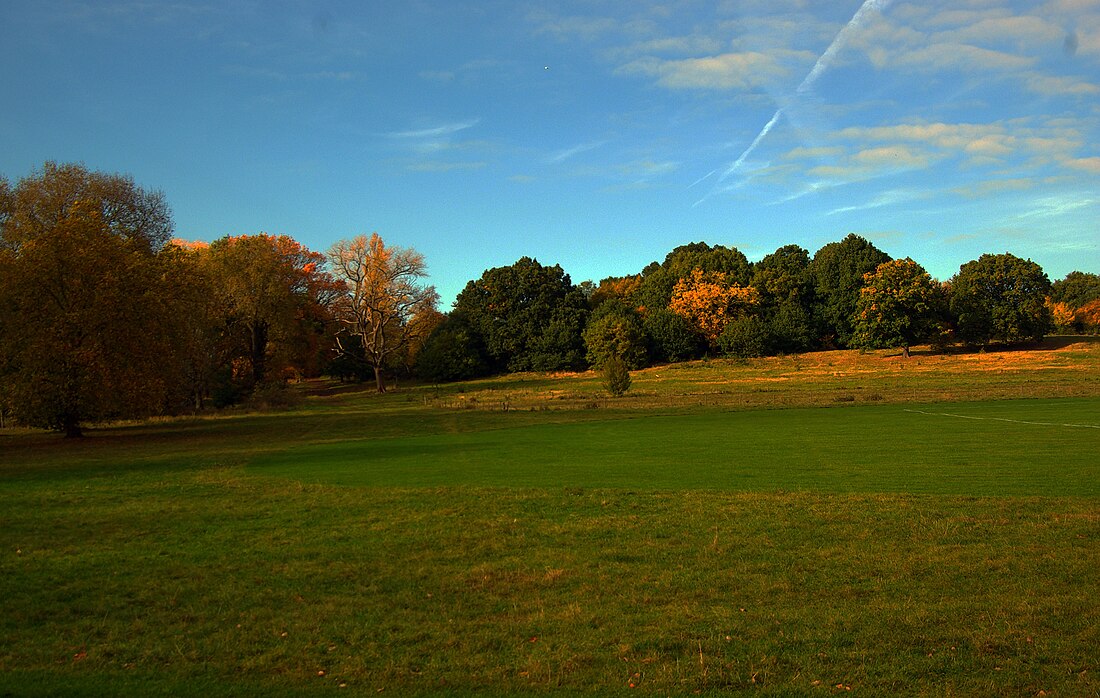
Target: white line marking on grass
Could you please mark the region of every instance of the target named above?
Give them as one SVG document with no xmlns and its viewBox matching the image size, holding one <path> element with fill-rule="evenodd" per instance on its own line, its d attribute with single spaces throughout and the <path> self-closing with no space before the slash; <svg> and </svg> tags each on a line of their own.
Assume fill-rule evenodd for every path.
<svg viewBox="0 0 1100 698">
<path fill-rule="evenodd" d="M 1091 424 L 1059 423 L 1028 421 L 994 417 L 985 417 L 955 414 L 942 412 L 930 412 L 912 409 L 905 409 L 904 412 L 914 413 L 932 416 L 941 416 L 983 421 L 996 421 L 1030 425 L 1047 426 L 1054 426 L 1074 428 L 1087 428 L 1100 429 L 1100 425 Z"/>
</svg>

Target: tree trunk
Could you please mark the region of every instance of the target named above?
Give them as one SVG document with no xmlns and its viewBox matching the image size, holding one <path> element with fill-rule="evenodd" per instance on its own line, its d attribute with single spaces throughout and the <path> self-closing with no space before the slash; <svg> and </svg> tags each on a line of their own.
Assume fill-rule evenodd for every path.
<svg viewBox="0 0 1100 698">
<path fill-rule="evenodd" d="M 262 383 L 265 377 L 266 367 L 267 323 L 258 322 L 252 326 L 251 347 L 251 361 L 253 372 L 253 381 L 256 386 Z"/>
<path fill-rule="evenodd" d="M 377 388 L 379 393 L 385 393 L 386 390 L 383 378 L 381 366 L 379 365 L 375 365 L 374 370 Z"/>
<path fill-rule="evenodd" d="M 72 415 L 66 415 L 63 419 L 63 429 L 65 438 L 82 438 L 83 434 L 78 419 Z"/>
</svg>

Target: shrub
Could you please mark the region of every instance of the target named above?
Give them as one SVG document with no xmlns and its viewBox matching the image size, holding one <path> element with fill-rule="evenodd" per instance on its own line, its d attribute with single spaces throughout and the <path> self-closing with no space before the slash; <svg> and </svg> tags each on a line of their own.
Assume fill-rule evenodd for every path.
<svg viewBox="0 0 1100 698">
<path fill-rule="evenodd" d="M 427 339 L 417 356 L 415 370 L 419 377 L 437 383 L 462 380 L 480 376 L 489 372 L 482 345 L 471 328 L 461 321 L 451 318 L 440 325 Z"/>
<path fill-rule="evenodd" d="M 258 385 L 249 398 L 248 403 L 250 407 L 260 410 L 278 410 L 289 409 L 300 405 L 304 399 L 301 392 L 293 389 L 281 381 L 270 381 Z"/>
<path fill-rule="evenodd" d="M 702 355 L 705 345 L 702 338 L 685 318 L 667 309 L 660 309 L 649 312 L 642 325 L 649 339 L 654 362 L 677 362 L 690 360 Z"/>
<path fill-rule="evenodd" d="M 624 309 L 617 312 L 612 311 L 595 313 L 583 334 L 587 351 L 587 358 L 590 364 L 599 370 L 611 357 L 620 357 L 630 370 L 642 368 L 648 363 L 648 356 L 645 336 L 640 318 L 632 311 Z M 606 303 L 600 308 L 614 306 L 614 300 Z"/>
<path fill-rule="evenodd" d="M 602 373 L 605 387 L 615 397 L 621 396 L 629 390 L 632 382 L 628 368 L 625 362 L 619 357 L 612 357 L 604 362 Z"/>
<path fill-rule="evenodd" d="M 767 354 L 771 343 L 769 329 L 767 323 L 755 316 L 750 315 L 740 317 L 729 324 L 718 339 L 718 347 L 726 355 L 741 358 L 759 357 Z"/>
</svg>

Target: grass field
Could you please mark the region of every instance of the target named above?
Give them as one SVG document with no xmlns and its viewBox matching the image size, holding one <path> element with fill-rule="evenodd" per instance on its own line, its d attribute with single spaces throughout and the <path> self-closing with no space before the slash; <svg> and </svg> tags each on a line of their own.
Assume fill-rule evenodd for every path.
<svg viewBox="0 0 1100 698">
<path fill-rule="evenodd" d="M 115 426 L 92 431 L 80 444 L 33 431 L 0 432 L 0 695 L 408 693 L 574 692 L 687 694 L 742 690 L 766 694 L 1097 695 L 1100 691 L 1100 369 L 1100 344 L 1065 341 L 1042 351 L 918 358 L 908 365 L 887 354 L 832 353 L 743 363 L 707 362 L 640 372 L 630 395 L 619 401 L 601 396 L 595 376 L 519 376 L 444 387 L 409 387 L 382 397 L 337 386 L 312 386 L 314 395 L 294 410 Z"/>
</svg>

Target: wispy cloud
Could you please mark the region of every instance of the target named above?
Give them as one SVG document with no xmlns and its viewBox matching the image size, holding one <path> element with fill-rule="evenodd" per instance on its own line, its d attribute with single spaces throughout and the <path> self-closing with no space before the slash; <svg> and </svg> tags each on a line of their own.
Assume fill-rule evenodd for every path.
<svg viewBox="0 0 1100 698">
<path fill-rule="evenodd" d="M 1032 178 L 1011 178 L 1007 179 L 988 180 L 977 183 L 954 188 L 952 192 L 961 196 L 972 199 L 979 199 L 1006 192 L 1014 192 L 1023 191 L 1033 188 L 1036 183 Z"/>
<path fill-rule="evenodd" d="M 723 91 L 752 89 L 774 85 L 788 79 L 794 67 L 813 59 L 813 55 L 803 51 L 773 50 L 767 53 L 752 51 L 682 59 L 666 59 L 650 56 L 637 59 L 620 67 L 616 72 L 621 75 L 644 75 L 656 78 L 657 84 L 670 89 L 695 89 Z"/>
<path fill-rule="evenodd" d="M 1017 219 L 1048 218 L 1058 217 L 1077 210 L 1094 206 L 1100 203 L 1100 199 L 1093 196 L 1076 193 L 1062 194 L 1038 198 L 1029 203 L 1028 210 L 1016 215 Z"/>
<path fill-rule="evenodd" d="M 415 159 L 404 166 L 406 170 L 418 172 L 446 172 L 458 170 L 472 170 L 485 168 L 487 162 L 479 160 L 475 161 L 469 159 L 472 153 L 485 152 L 491 148 L 490 144 L 479 140 L 458 140 L 455 136 L 476 126 L 481 119 L 472 119 L 419 128 L 387 132 L 382 134 L 402 150 L 410 154 Z M 465 160 L 447 159 L 447 154 L 464 153 Z"/>
<path fill-rule="evenodd" d="M 880 11 L 889 5 L 892 0 L 864 0 L 851 19 L 836 35 L 805 76 L 795 91 L 795 96 L 802 96 L 809 92 L 819 78 L 834 62 L 838 53 L 849 43 L 852 34 L 863 29 L 872 14 Z M 696 206 L 708 197 L 721 191 L 723 181 L 743 166 L 747 159 L 756 149 L 777 123 L 787 106 L 783 104 L 777 109 L 771 118 L 742 153 L 726 170 L 718 179 L 717 183 L 709 194 L 695 204 Z"/>
<path fill-rule="evenodd" d="M 619 166 L 620 172 L 626 176 L 650 178 L 670 173 L 677 170 L 680 166 L 678 162 L 670 161 L 657 161 L 646 159 L 623 164 Z"/>
<path fill-rule="evenodd" d="M 419 71 L 418 76 L 425 81 L 439 83 L 448 83 L 459 81 L 465 84 L 474 83 L 485 79 L 491 76 L 507 76 L 513 74 L 517 67 L 514 62 L 491 59 L 474 59 L 457 66 L 449 66 L 437 69 L 430 69 Z"/>
<path fill-rule="evenodd" d="M 934 4 L 909 4 L 893 20 L 882 23 L 858 39 L 859 45 L 877 68 L 887 70 L 902 69 L 913 74 L 942 76 L 947 79 L 964 77 L 974 84 L 987 85 L 994 81 L 1008 81 L 1029 92 L 1040 95 L 1086 97 L 1100 92 L 1100 87 L 1084 77 L 1065 74 L 1067 64 L 1051 64 L 1051 57 L 1062 53 L 1089 57 L 1093 48 L 1100 50 L 1100 39 L 1082 54 L 1081 27 L 1089 27 L 1089 42 L 1095 41 L 1091 31 L 1100 30 L 1100 17 L 1095 0 L 1055 0 L 1029 8 L 1014 8 L 994 2 L 962 9 L 936 10 Z"/>
<path fill-rule="evenodd" d="M 824 164 L 811 168 L 808 172 L 809 176 L 845 181 L 861 181 L 910 170 L 926 168 L 937 156 L 930 152 L 920 150 L 904 144 L 880 146 L 863 149 L 829 164 Z"/>
<path fill-rule="evenodd" d="M 458 170 L 479 170 L 486 167 L 487 163 L 482 161 L 474 162 L 450 162 L 428 161 L 409 164 L 405 169 L 416 172 L 448 172 Z"/>
<path fill-rule="evenodd" d="M 1071 168 L 1100 175 L 1100 156 L 1092 156 L 1094 157 L 1075 158 L 1066 161 L 1066 164 Z"/>
<path fill-rule="evenodd" d="M 553 164 L 558 164 L 563 162 L 583 153 L 599 148 L 608 142 L 605 140 L 580 144 L 557 152 L 547 157 L 546 162 Z"/>
<path fill-rule="evenodd" d="M 1093 164 L 1090 157 L 1082 157 L 1078 154 L 1085 145 L 1085 140 L 1076 124 L 1054 119 L 1043 121 L 1024 120 L 988 123 L 909 123 L 864 127 L 848 127 L 833 134 L 832 138 L 850 143 L 856 147 L 875 150 L 894 148 L 901 152 L 907 148 L 914 157 L 912 166 L 919 167 L 921 157 L 926 165 L 957 158 L 971 166 L 996 166 L 1030 167 L 1045 165 L 1088 170 Z"/>
<path fill-rule="evenodd" d="M 923 197 L 926 193 L 902 189 L 886 191 L 863 203 L 841 207 L 829 211 L 826 215 L 835 215 L 845 213 L 869 210 L 906 203 Z"/>
<path fill-rule="evenodd" d="M 420 129 L 390 132 L 386 134 L 388 137 L 400 139 L 430 139 L 446 137 L 475 126 L 480 122 L 480 118 L 466 121 L 458 122 Z"/>
<path fill-rule="evenodd" d="M 572 15 L 574 16 L 559 16 L 543 10 L 530 13 L 529 19 L 535 26 L 536 33 L 550 35 L 561 41 L 567 41 L 575 39 L 591 41 L 601 36 L 619 29 L 622 23 L 619 19 L 609 17 Z"/>
</svg>

